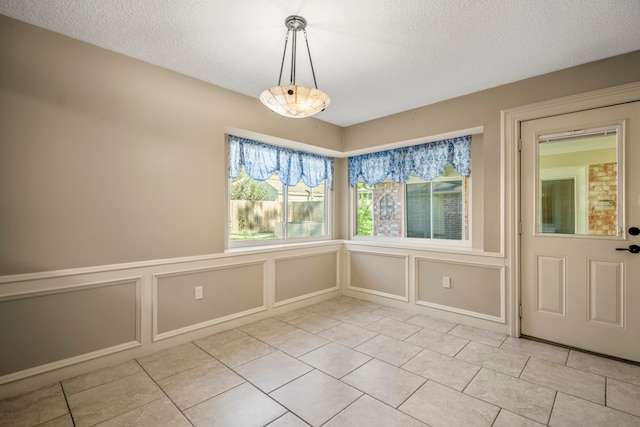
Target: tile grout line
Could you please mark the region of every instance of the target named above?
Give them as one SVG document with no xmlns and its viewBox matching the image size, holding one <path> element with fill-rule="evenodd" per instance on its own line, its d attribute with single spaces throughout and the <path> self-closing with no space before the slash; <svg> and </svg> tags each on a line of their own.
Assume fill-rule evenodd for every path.
<svg viewBox="0 0 640 427">
<path fill-rule="evenodd" d="M 67 406 L 68 413 L 71 419 L 71 421 L 74 427 L 75 427 L 76 423 L 68 400 L 67 393 L 66 393 L 62 384 L 62 381 L 60 381 L 59 384 L 62 391 L 66 406 Z M 51 421 L 50 419 L 46 422 Z"/>
<path fill-rule="evenodd" d="M 505 408 L 499 407 L 499 410 L 496 416 L 492 422 L 490 427 L 496 426 L 495 425 L 500 415 L 504 409 Z"/>
<path fill-rule="evenodd" d="M 522 369 L 520 373 L 517 378 L 522 380 L 522 375 L 526 369 L 526 368 L 533 357 L 534 356 L 528 356 L 527 360 Z"/>
<path fill-rule="evenodd" d="M 194 342 L 191 342 L 211 357 L 244 380 L 243 382 L 195 404 L 184 410 L 187 410 L 219 396 L 244 384 L 249 384 L 277 404 L 283 407 L 287 411 L 283 414 L 267 423 L 270 424 L 283 417 L 290 412 L 301 419 L 298 415 L 271 396 L 270 393 L 313 371 L 315 368 L 301 361 L 299 361 L 313 369 L 293 379 L 269 392 L 264 391 L 235 369 L 237 368 L 274 353 L 275 351 L 279 351 L 297 360 L 298 359 L 276 348 L 259 338 L 252 335 L 247 332 L 238 329 L 253 338 L 267 345 L 275 350 L 258 358 L 247 361 L 239 365 L 234 368 L 226 364 L 214 356 Z M 193 425 L 184 412 L 172 401 L 176 407 L 191 424 Z M 241 337 L 228 342 L 232 342 L 245 337 Z M 286 333 L 275 336 L 285 335 Z"/>
<path fill-rule="evenodd" d="M 553 408 L 557 394 L 559 393 L 559 391 L 546 386 L 545 386 L 522 379 L 511 376 L 487 367 L 482 366 L 479 370 L 485 369 L 501 375 L 507 376 L 507 377 L 528 383 L 537 387 L 541 387 L 549 390 L 554 392 L 554 398 L 549 415 L 547 418 L 547 423 L 544 425 L 548 425 Z M 494 403 L 489 402 L 479 397 L 474 396 L 467 393 L 463 393 L 466 395 L 474 398 L 489 404 L 508 411 L 510 409 L 504 408 Z M 598 404 L 579 397 L 568 394 L 569 395 L 577 398 L 591 403 Z M 539 422 L 521 414 L 517 413 L 515 414 L 525 418 L 534 421 Z M 471 381 L 466 385 L 464 391 L 470 385 Z M 478 371 L 477 375 L 481 371 Z"/>
<path fill-rule="evenodd" d="M 419 376 L 424 379 L 425 379 L 425 381 L 411 393 L 407 397 L 407 398 L 402 401 L 395 409 L 400 410 L 399 408 L 404 404 L 422 388 L 427 382 L 432 380 L 425 377 L 423 377 L 417 374 L 414 374 L 418 376 Z M 406 414 L 404 411 L 400 411 L 402 412 Z M 408 373 L 409 371 L 404 370 Z M 386 402 L 381 402 L 384 403 Z"/>
<path fill-rule="evenodd" d="M 89 390 L 94 389 L 137 374 L 140 372 L 136 372 L 129 374 L 116 378 L 110 380 L 87 388 L 71 394 L 77 394 L 85 392 Z M 74 415 L 69 403 L 67 394 L 62 383 L 64 380 L 59 382 L 66 402 L 69 413 L 72 419 L 72 422 L 75 427 L 76 423 Z M 164 394 L 164 390 L 163 390 L 140 364 L 136 358 L 129 360 L 136 363 L 142 370 L 141 372 L 144 373 Z M 158 398 L 145 403 L 139 405 L 125 412 L 126 413 L 150 403 L 160 399 Z M 99 421 L 99 423 L 109 420 L 123 414 L 117 414 L 104 420 Z M 92 372 L 86 373 L 88 374 Z"/>
<path fill-rule="evenodd" d="M 548 416 L 546 425 L 549 425 L 555 406 L 559 391 L 556 390 L 554 396 L 553 402 L 551 406 L 551 411 L 549 412 L 549 416 Z"/>
<path fill-rule="evenodd" d="M 162 393 L 180 413 L 189 424 L 194 425 L 191 421 L 186 415 L 182 409 L 180 409 L 178 405 L 173 400 L 150 374 L 139 361 L 138 359 L 133 359 L 154 384 L 155 384 Z M 148 402 L 144 404 L 137 407 L 143 406 L 152 402 Z M 111 418 L 114 418 L 123 414 L 119 414 Z M 160 400 L 160 398 L 153 401 Z M 173 376 L 171 375 L 165 378 Z"/>
</svg>

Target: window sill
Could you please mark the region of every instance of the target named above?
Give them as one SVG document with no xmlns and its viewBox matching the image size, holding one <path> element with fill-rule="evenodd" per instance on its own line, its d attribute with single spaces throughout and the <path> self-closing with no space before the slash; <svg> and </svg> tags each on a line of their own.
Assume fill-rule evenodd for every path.
<svg viewBox="0 0 640 427">
<path fill-rule="evenodd" d="M 429 244 L 417 242 L 394 240 L 357 238 L 342 241 L 346 245 L 355 245 L 363 247 L 373 247 L 399 249 L 412 250 L 426 252 L 476 255 L 497 258 L 504 258 L 503 254 L 491 252 L 486 252 L 482 249 L 478 248 L 472 248 L 470 242 L 462 242 L 456 245 L 436 244 L 429 242 Z"/>
<path fill-rule="evenodd" d="M 223 253 L 230 254 L 255 253 L 278 251 L 293 249 L 298 249 L 312 247 L 330 246 L 343 243 L 343 240 L 318 240 L 314 241 L 282 243 L 270 245 L 264 245 L 248 246 L 228 248 Z"/>
<path fill-rule="evenodd" d="M 425 252 L 446 254 L 470 255 L 491 258 L 504 258 L 504 254 L 493 252 L 486 252 L 482 249 L 474 248 L 467 246 L 428 245 L 395 241 L 386 241 L 362 239 L 356 239 L 344 240 L 334 239 L 328 240 L 306 242 L 286 243 L 270 245 L 254 246 L 231 248 L 226 249 L 224 253 L 229 255 L 238 254 L 256 254 L 298 249 L 314 248 L 339 245 L 376 248 L 398 249 Z"/>
</svg>

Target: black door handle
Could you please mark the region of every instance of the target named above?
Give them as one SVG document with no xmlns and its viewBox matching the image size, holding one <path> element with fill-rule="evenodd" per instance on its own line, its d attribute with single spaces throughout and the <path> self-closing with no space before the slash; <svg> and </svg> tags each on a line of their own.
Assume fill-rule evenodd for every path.
<svg viewBox="0 0 640 427">
<path fill-rule="evenodd" d="M 616 248 L 617 251 L 628 251 L 635 254 L 640 253 L 640 246 L 638 245 L 633 244 L 626 248 Z"/>
</svg>

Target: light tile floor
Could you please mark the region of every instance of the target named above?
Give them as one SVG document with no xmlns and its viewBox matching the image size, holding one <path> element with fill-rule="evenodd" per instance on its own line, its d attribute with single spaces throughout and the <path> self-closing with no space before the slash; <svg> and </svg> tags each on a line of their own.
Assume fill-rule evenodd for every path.
<svg viewBox="0 0 640 427">
<path fill-rule="evenodd" d="M 338 298 L 220 333 L 112 367 L 98 370 L 19 396 L 0 401 L 0 426 L 275 426 L 496 426 L 640 426 L 640 366 L 470 327 L 347 297 Z"/>
</svg>

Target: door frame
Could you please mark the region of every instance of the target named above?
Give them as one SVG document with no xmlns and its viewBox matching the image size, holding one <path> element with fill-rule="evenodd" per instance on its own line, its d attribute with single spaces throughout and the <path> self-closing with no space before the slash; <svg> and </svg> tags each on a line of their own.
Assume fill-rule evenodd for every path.
<svg viewBox="0 0 640 427">
<path fill-rule="evenodd" d="M 506 312 L 510 336 L 520 337 L 521 325 L 520 313 L 521 289 L 520 274 L 522 261 L 520 251 L 520 232 L 522 228 L 520 220 L 521 198 L 521 184 L 519 146 L 521 142 L 520 127 L 521 122 L 552 116 L 582 111 L 640 100 L 640 81 L 613 87 L 508 109 L 501 111 L 501 167 L 502 171 L 501 190 L 502 235 L 501 242 L 501 251 L 504 255 L 507 278 L 508 291 Z"/>
</svg>

